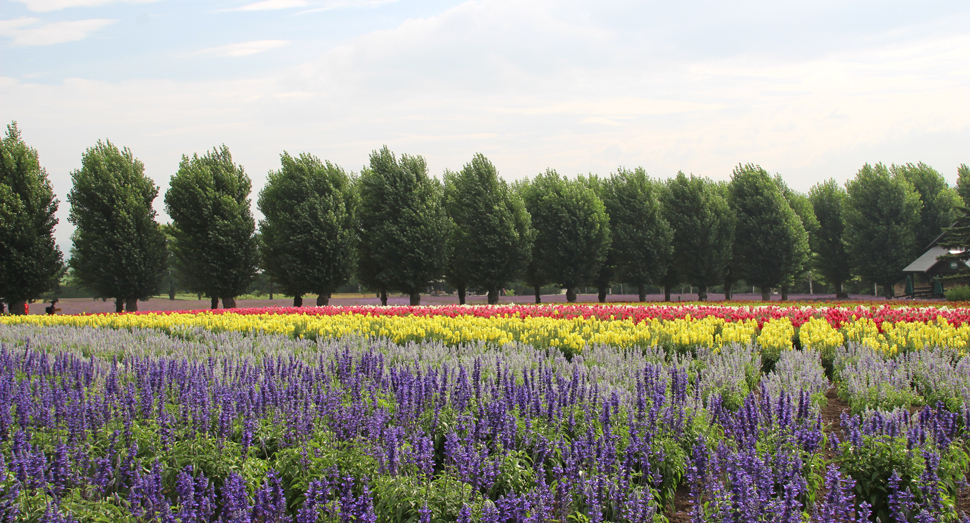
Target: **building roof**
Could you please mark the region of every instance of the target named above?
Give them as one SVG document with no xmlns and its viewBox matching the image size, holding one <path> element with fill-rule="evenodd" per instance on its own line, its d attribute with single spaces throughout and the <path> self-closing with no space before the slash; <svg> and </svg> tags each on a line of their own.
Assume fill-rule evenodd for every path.
<svg viewBox="0 0 970 523">
<path fill-rule="evenodd" d="M 903 272 L 926 272 L 939 262 L 938 257 L 948 253 L 948 249 L 942 247 L 938 245 L 934 245 L 922 255 L 905 268 L 904 267 Z M 969 266 L 970 266 L 970 263 L 963 262 Z"/>
</svg>

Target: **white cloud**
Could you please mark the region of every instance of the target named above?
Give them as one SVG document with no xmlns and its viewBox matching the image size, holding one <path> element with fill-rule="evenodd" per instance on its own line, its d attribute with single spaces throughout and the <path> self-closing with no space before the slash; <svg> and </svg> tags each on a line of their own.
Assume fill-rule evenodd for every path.
<svg viewBox="0 0 970 523">
<path fill-rule="evenodd" d="M 225 9 L 223 11 L 258 11 L 277 10 L 297 8 L 310 8 L 300 11 L 301 14 L 328 10 L 347 8 L 372 7 L 394 2 L 397 0 L 333 0 L 321 1 L 317 0 L 313 1 L 309 0 L 260 0 L 260 1 L 249 3 L 237 8 Z"/>
<path fill-rule="evenodd" d="M 72 21 L 54 22 L 38 25 L 39 20 L 35 18 L 22 18 L 11 20 L 0 20 L 0 37 L 12 38 L 12 45 L 19 47 L 51 45 L 81 40 L 93 33 L 115 22 L 115 20 L 105 19 L 92 19 Z"/>
<path fill-rule="evenodd" d="M 204 54 L 228 57 L 243 57 L 278 48 L 288 45 L 290 42 L 286 40 L 256 40 L 205 49 L 192 54 Z"/>
<path fill-rule="evenodd" d="M 261 1 L 245 5 L 236 9 L 242 11 L 252 11 L 275 10 L 285 9 L 299 7 L 305 7 L 310 4 L 305 0 L 263 0 Z"/>
<path fill-rule="evenodd" d="M 150 3 L 158 0 L 14 0 L 24 4 L 30 10 L 36 12 L 47 12 L 74 7 L 94 7 L 119 2 L 140 4 L 141 3 Z"/>
</svg>

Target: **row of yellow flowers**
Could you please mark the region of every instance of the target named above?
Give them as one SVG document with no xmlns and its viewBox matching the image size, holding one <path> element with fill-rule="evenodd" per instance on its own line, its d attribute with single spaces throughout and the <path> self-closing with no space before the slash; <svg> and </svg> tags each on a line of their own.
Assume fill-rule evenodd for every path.
<svg viewBox="0 0 970 523">
<path fill-rule="evenodd" d="M 0 316 L 0 324 L 74 325 L 123 329 L 144 328 L 157 329 L 176 334 L 200 328 L 215 331 L 234 331 L 284 334 L 292 337 L 335 338 L 351 335 L 385 337 L 397 343 L 432 340 L 452 345 L 482 341 L 489 344 L 519 342 L 541 347 L 557 347 L 567 352 L 579 352 L 587 345 L 603 344 L 620 347 L 662 346 L 676 351 L 699 347 L 720 347 L 730 343 L 756 343 L 764 350 L 777 351 L 791 349 L 794 345 L 820 350 L 830 350 L 849 342 L 864 344 L 889 354 L 920 349 L 927 346 L 946 346 L 965 356 L 970 338 L 970 324 L 955 326 L 940 316 L 935 322 L 883 322 L 880 329 L 871 319 L 860 318 L 835 328 L 822 318 L 811 319 L 796 329 L 787 317 L 766 321 L 760 329 L 756 320 L 732 322 L 711 316 L 700 319 L 686 318 L 670 320 L 655 319 L 638 322 L 628 319 L 521 317 L 517 313 L 498 317 L 456 316 L 378 316 L 359 314 L 316 316 L 297 314 L 215 314 L 201 313 L 71 316 Z"/>
</svg>

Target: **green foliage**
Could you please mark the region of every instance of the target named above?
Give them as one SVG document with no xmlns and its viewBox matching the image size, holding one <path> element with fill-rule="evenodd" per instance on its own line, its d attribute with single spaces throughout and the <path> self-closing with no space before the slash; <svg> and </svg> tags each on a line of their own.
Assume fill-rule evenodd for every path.
<svg viewBox="0 0 970 523">
<path fill-rule="evenodd" d="M 837 460 L 842 471 L 855 480 L 854 491 L 858 499 L 868 502 L 872 509 L 873 516 L 885 521 L 892 521 L 888 502 L 890 491 L 890 479 L 895 471 L 899 477 L 898 491 L 909 490 L 920 503 L 925 495 L 918 482 L 927 465 L 923 453 L 910 450 L 906 437 L 893 437 L 886 435 L 863 435 L 861 446 L 854 446 L 851 441 L 843 441 L 840 445 Z M 940 479 L 935 487 L 941 490 L 945 510 L 951 517 L 940 521 L 958 521 L 953 503 L 970 462 L 966 451 L 957 443 L 940 450 L 940 465 L 936 473 Z"/>
<path fill-rule="evenodd" d="M 845 237 L 846 249 L 856 274 L 866 281 L 885 286 L 887 295 L 891 297 L 893 285 L 902 278 L 901 270 L 919 254 L 914 231 L 919 223 L 921 203 L 918 194 L 912 184 L 899 173 L 891 173 L 882 163 L 871 166 L 867 163 L 858 172 L 855 178 L 846 184 L 848 196 L 845 212 Z"/>
<path fill-rule="evenodd" d="M 747 282 L 761 288 L 763 293 L 768 289 L 778 286 L 801 272 L 808 259 L 808 236 L 802 221 L 789 204 L 779 186 L 764 169 L 757 165 L 749 164 L 736 167 L 733 173 L 730 188 L 730 203 L 736 214 L 735 243 L 735 254 L 741 277 Z"/>
<path fill-rule="evenodd" d="M 731 260 L 734 234 L 734 217 L 722 192 L 716 184 L 703 177 L 687 176 L 680 172 L 676 177 L 668 180 L 663 195 L 663 205 L 665 216 L 673 231 L 673 253 L 664 283 L 671 284 L 685 282 L 704 289 L 722 283 Z"/>
<path fill-rule="evenodd" d="M 970 168 L 965 164 L 961 164 L 958 168 L 958 176 L 956 189 L 959 196 L 962 198 L 964 206 L 970 205 Z"/>
<path fill-rule="evenodd" d="M 946 290 L 945 295 L 947 301 L 966 302 L 970 301 L 970 286 L 960 285 Z"/>
<path fill-rule="evenodd" d="M 845 189 L 837 184 L 833 178 L 812 187 L 808 197 L 819 225 L 815 234 L 809 236 L 811 249 L 814 254 L 813 265 L 824 280 L 836 287 L 836 292 L 841 293 L 845 282 L 852 278 L 851 267 L 844 240 L 845 228 L 845 215 L 848 197 Z"/>
<path fill-rule="evenodd" d="M 442 188 L 438 181 L 428 175 L 426 161 L 420 156 L 401 155 L 400 162 L 386 146 L 370 155 L 370 167 L 362 171 L 358 184 L 360 200 L 357 227 L 359 243 L 357 277 L 366 287 L 384 290 L 397 290 L 411 295 L 412 304 L 417 304 L 420 292 L 432 281 L 441 277 L 445 268 L 446 241 L 449 230 L 448 218 L 442 205 Z"/>
<path fill-rule="evenodd" d="M 40 165 L 37 151 L 24 143 L 15 122 L 8 125 L 5 137 L 0 140 L 0 250 L 3 254 L 3 261 L 0 265 L 0 301 L 15 303 L 31 300 L 56 287 L 63 270 L 62 255 L 55 243 L 52 234 L 58 220 L 55 216 L 58 206 L 46 172 Z"/>
<path fill-rule="evenodd" d="M 795 260 L 793 271 L 789 276 L 787 284 L 791 285 L 795 279 L 799 279 L 804 273 L 812 269 L 812 253 L 811 246 L 818 242 L 816 238 L 820 229 L 820 224 L 815 214 L 812 203 L 806 195 L 793 190 L 786 185 L 779 175 L 775 175 L 775 180 L 788 204 L 798 217 L 807 235 L 807 244 L 803 245 L 800 258 Z"/>
<path fill-rule="evenodd" d="M 263 269 L 267 275 L 280 285 L 280 292 L 288 295 L 319 294 L 324 302 L 327 296 L 348 280 L 353 263 L 354 217 L 353 195 L 349 177 L 340 167 L 305 153 L 295 158 L 284 152 L 281 156 L 281 170 L 269 172 L 267 182 L 258 199 L 258 207 L 265 217 L 260 223 L 259 246 Z"/>
<path fill-rule="evenodd" d="M 593 282 L 604 263 L 611 240 L 608 217 L 602 201 L 588 185 L 581 181 L 570 181 L 551 169 L 537 176 L 523 190 L 523 197 L 536 231 L 532 257 L 531 276 L 527 270 L 527 278 L 532 284 L 553 282 L 567 289 L 567 299 L 575 301 L 575 288 L 583 284 Z"/>
<path fill-rule="evenodd" d="M 930 247 L 932 243 L 938 238 L 945 228 L 951 225 L 957 217 L 957 210 L 963 203 L 957 191 L 949 187 L 944 177 L 931 167 L 921 162 L 917 164 L 893 165 L 889 168 L 893 175 L 901 176 L 911 183 L 919 196 L 922 205 L 920 211 L 919 220 L 915 229 L 915 247 L 918 255 Z"/>
<path fill-rule="evenodd" d="M 621 168 L 602 184 L 600 194 L 610 221 L 612 240 L 610 250 L 619 280 L 637 287 L 642 301 L 645 286 L 650 283 L 659 283 L 665 275 L 673 252 L 673 229 L 665 217 L 660 198 L 662 190 L 658 183 L 649 178 L 641 166 L 633 171 Z"/>
<path fill-rule="evenodd" d="M 158 187 L 144 173 L 144 165 L 126 148 L 121 150 L 109 141 L 99 142 L 82 156 L 82 167 L 72 173 L 73 187 L 67 198 L 71 206 L 69 221 L 76 226 L 70 263 L 76 281 L 94 290 L 97 296 L 125 301 L 128 310 L 137 309 L 137 300 L 144 300 L 158 293 L 166 271 L 168 254 L 165 235 L 156 221 L 156 214 L 152 205 L 158 194 Z"/>
<path fill-rule="evenodd" d="M 452 223 L 449 236 L 447 275 L 456 287 L 462 285 L 488 289 L 490 303 L 496 303 L 499 289 L 520 275 L 530 260 L 534 233 L 531 227 L 531 220 L 520 195 L 515 192 L 500 178 L 494 166 L 481 154 L 477 154 L 460 172 L 446 172 L 444 184 L 444 206 Z"/>
<path fill-rule="evenodd" d="M 220 297 L 231 307 L 234 303 L 233 298 L 244 293 L 255 276 L 257 268 L 257 243 L 254 235 L 255 223 L 251 213 L 249 196 L 252 183 L 241 166 L 234 164 L 228 148 L 224 145 L 203 155 L 183 156 L 178 170 L 171 180 L 170 187 L 165 196 L 166 209 L 172 219 L 174 242 L 173 248 L 178 268 L 188 289 L 212 297 Z"/>
</svg>

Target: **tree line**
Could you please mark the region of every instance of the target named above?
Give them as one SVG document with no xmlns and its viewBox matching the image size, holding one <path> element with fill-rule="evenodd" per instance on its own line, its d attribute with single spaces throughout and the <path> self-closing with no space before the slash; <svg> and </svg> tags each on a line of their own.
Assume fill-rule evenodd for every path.
<svg viewBox="0 0 970 523">
<path fill-rule="evenodd" d="M 614 282 L 632 285 L 643 301 L 648 286 L 662 287 L 667 301 L 676 285 L 690 284 L 704 301 L 710 288 L 721 285 L 727 298 L 739 281 L 760 288 L 765 300 L 774 287 L 786 300 L 788 289 L 809 272 L 844 296 L 844 284 L 854 278 L 882 286 L 890 298 L 901 271 L 951 223 L 970 196 L 970 169 L 961 164 L 956 188 L 949 187 L 941 174 L 923 163 L 899 165 L 866 164 L 843 186 L 830 178 L 802 195 L 756 164 L 737 165 L 728 183 L 681 173 L 667 180 L 651 179 L 643 169 L 619 169 L 608 176 L 565 177 L 550 169 L 530 179 L 507 184 L 487 157 L 478 153 L 458 171 L 445 170 L 442 182 L 430 175 L 423 156 L 392 153 L 386 146 L 371 153 L 368 164 L 358 175 L 309 154 L 282 154 L 280 169 L 270 172 L 256 204 L 264 216 L 257 226 L 251 211 L 251 180 L 224 145 L 200 155 L 183 156 L 163 200 L 172 223 L 160 226 L 152 206 L 160 191 L 130 150 L 101 140 L 83 154 L 80 168 L 72 172 L 69 221 L 76 226 L 68 264 L 52 238 L 58 204 L 36 150 L 24 143 L 15 122 L 10 125 L 0 147 L 0 298 L 13 313 L 55 286 L 68 266 L 76 280 L 102 297 L 114 299 L 118 310 L 137 310 L 137 302 L 157 294 L 173 266 L 182 286 L 230 309 L 261 271 L 299 306 L 304 295 L 316 295 L 319 306 L 352 277 L 386 301 L 389 292 L 406 293 L 415 305 L 432 282 L 444 281 L 456 289 L 462 304 L 469 288 L 486 291 L 489 303 L 497 303 L 501 289 L 511 281 L 521 281 L 533 289 L 538 303 L 542 286 L 559 285 L 573 302 L 580 286 L 596 286 L 601 302 Z"/>
</svg>

